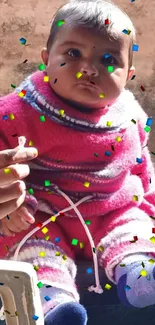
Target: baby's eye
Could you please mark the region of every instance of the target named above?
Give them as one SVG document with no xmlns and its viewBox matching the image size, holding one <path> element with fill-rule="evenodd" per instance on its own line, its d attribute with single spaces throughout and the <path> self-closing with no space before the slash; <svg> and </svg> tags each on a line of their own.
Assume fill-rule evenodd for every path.
<svg viewBox="0 0 155 325">
<path fill-rule="evenodd" d="M 102 63 L 106 66 L 112 65 L 116 65 L 117 64 L 117 60 L 112 56 L 111 55 L 107 57 L 105 54 L 101 59 Z"/>
<path fill-rule="evenodd" d="M 68 56 L 75 57 L 79 57 L 80 55 L 80 51 L 76 49 L 71 49 L 66 53 L 70 55 Z"/>
</svg>

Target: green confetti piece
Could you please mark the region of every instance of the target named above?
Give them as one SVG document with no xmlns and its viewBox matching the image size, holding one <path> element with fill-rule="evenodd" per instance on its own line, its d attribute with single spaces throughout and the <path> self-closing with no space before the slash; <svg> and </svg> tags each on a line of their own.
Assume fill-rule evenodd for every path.
<svg viewBox="0 0 155 325">
<path fill-rule="evenodd" d="M 65 20 L 61 20 L 56 23 L 58 27 L 62 26 L 65 22 Z"/>
<path fill-rule="evenodd" d="M 45 180 L 44 183 L 45 186 L 50 186 L 51 184 L 52 183 L 48 180 Z"/>
<path fill-rule="evenodd" d="M 16 88 L 16 86 L 12 84 L 11 85 L 12 88 Z"/>
<path fill-rule="evenodd" d="M 41 282 L 38 282 L 37 286 L 39 287 L 37 288 L 41 288 L 45 285 Z"/>
<path fill-rule="evenodd" d="M 41 122 L 45 122 L 45 116 L 40 116 L 40 120 Z"/>
<path fill-rule="evenodd" d="M 114 71 L 114 67 L 112 66 L 108 66 L 108 72 L 113 72 Z"/>
<path fill-rule="evenodd" d="M 77 246 L 78 242 L 78 240 L 74 238 L 73 238 L 71 243 L 73 244 L 71 245 Z"/>
<path fill-rule="evenodd" d="M 34 194 L 34 190 L 32 188 L 27 191 L 32 195 Z"/>
<path fill-rule="evenodd" d="M 144 129 L 147 133 L 151 131 L 149 130 L 151 130 L 149 126 L 146 126 Z"/>
<path fill-rule="evenodd" d="M 42 62 L 38 67 L 39 70 L 42 71 L 46 69 L 46 67 Z"/>
<path fill-rule="evenodd" d="M 90 225 L 91 224 L 90 220 L 86 220 L 85 223 L 85 224 Z"/>
</svg>

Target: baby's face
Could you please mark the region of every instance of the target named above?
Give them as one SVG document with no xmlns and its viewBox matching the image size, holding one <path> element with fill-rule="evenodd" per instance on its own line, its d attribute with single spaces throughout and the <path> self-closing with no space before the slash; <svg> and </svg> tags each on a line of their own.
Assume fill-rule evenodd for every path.
<svg viewBox="0 0 155 325">
<path fill-rule="evenodd" d="M 47 67 L 46 71 L 49 78 L 49 82 L 52 88 L 58 95 L 72 104 L 79 105 L 84 108 L 90 108 L 94 109 L 101 108 L 109 104 L 119 96 L 126 83 L 127 79 L 131 76 L 134 71 L 129 71 L 129 37 L 123 33 L 120 35 L 119 40 L 109 40 L 107 36 L 102 36 L 92 30 L 80 27 L 76 28 L 62 27 L 60 31 L 59 31 L 50 51 L 49 56 L 46 49 L 42 49 L 42 58 Z M 79 71 L 83 74 L 79 79 L 76 76 Z M 113 72 L 108 71 L 108 66 L 113 66 Z M 111 54 L 107 59 L 104 54 Z M 87 82 L 88 86 L 83 84 Z M 104 98 L 101 97 L 103 93 Z M 58 80 L 54 83 L 55 79 Z"/>
</svg>

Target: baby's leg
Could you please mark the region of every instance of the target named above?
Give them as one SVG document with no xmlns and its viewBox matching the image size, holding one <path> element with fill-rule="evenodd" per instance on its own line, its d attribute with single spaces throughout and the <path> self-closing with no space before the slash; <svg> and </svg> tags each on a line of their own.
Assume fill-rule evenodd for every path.
<svg viewBox="0 0 155 325">
<path fill-rule="evenodd" d="M 58 230 L 55 222 L 55 226 L 52 227 L 52 234 L 49 233 L 51 241 L 48 241 L 40 237 L 40 232 L 37 233 L 39 239 L 29 239 L 21 248 L 18 256 L 18 260 L 28 262 L 34 266 L 37 274 L 40 291 L 40 295 L 46 322 L 45 325 L 65 325 L 76 324 L 78 319 L 78 325 L 85 325 L 87 322 L 87 316 L 84 307 L 79 304 L 79 295 L 75 284 L 75 280 L 77 269 L 73 259 L 73 253 L 70 246 L 68 245 L 60 228 Z M 56 245 L 52 240 L 53 237 L 57 237 L 59 235 L 61 239 L 61 247 L 65 247 L 65 250 Z M 6 259 L 12 260 L 17 246 L 16 244 L 10 251 Z"/>
<path fill-rule="evenodd" d="M 122 303 L 128 307 L 144 308 L 151 305 L 155 305 L 155 267 L 154 263 L 155 263 L 154 259 L 150 254 L 150 256 L 145 253 L 141 254 L 132 254 L 123 259 L 120 264 L 124 266 L 118 265 L 115 270 L 115 277 L 117 284 L 117 290 L 118 296 Z"/>
</svg>

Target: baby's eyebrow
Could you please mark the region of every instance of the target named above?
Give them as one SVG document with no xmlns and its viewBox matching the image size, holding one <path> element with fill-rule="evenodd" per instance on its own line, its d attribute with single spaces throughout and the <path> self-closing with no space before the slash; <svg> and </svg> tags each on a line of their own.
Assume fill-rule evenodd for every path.
<svg viewBox="0 0 155 325">
<path fill-rule="evenodd" d="M 71 45 L 81 46 L 86 48 L 87 47 L 83 44 L 77 43 L 73 41 L 65 41 L 65 42 L 59 45 L 60 46 L 65 46 L 68 45 L 66 46 Z"/>
<path fill-rule="evenodd" d="M 84 48 L 86 48 L 88 47 L 84 44 L 79 43 L 72 41 L 65 41 L 65 42 L 59 45 L 59 47 L 72 45 L 76 46 L 80 46 Z M 120 49 L 118 50 L 114 49 L 106 48 L 106 53 L 111 53 L 116 55 L 120 55 Z"/>
</svg>

